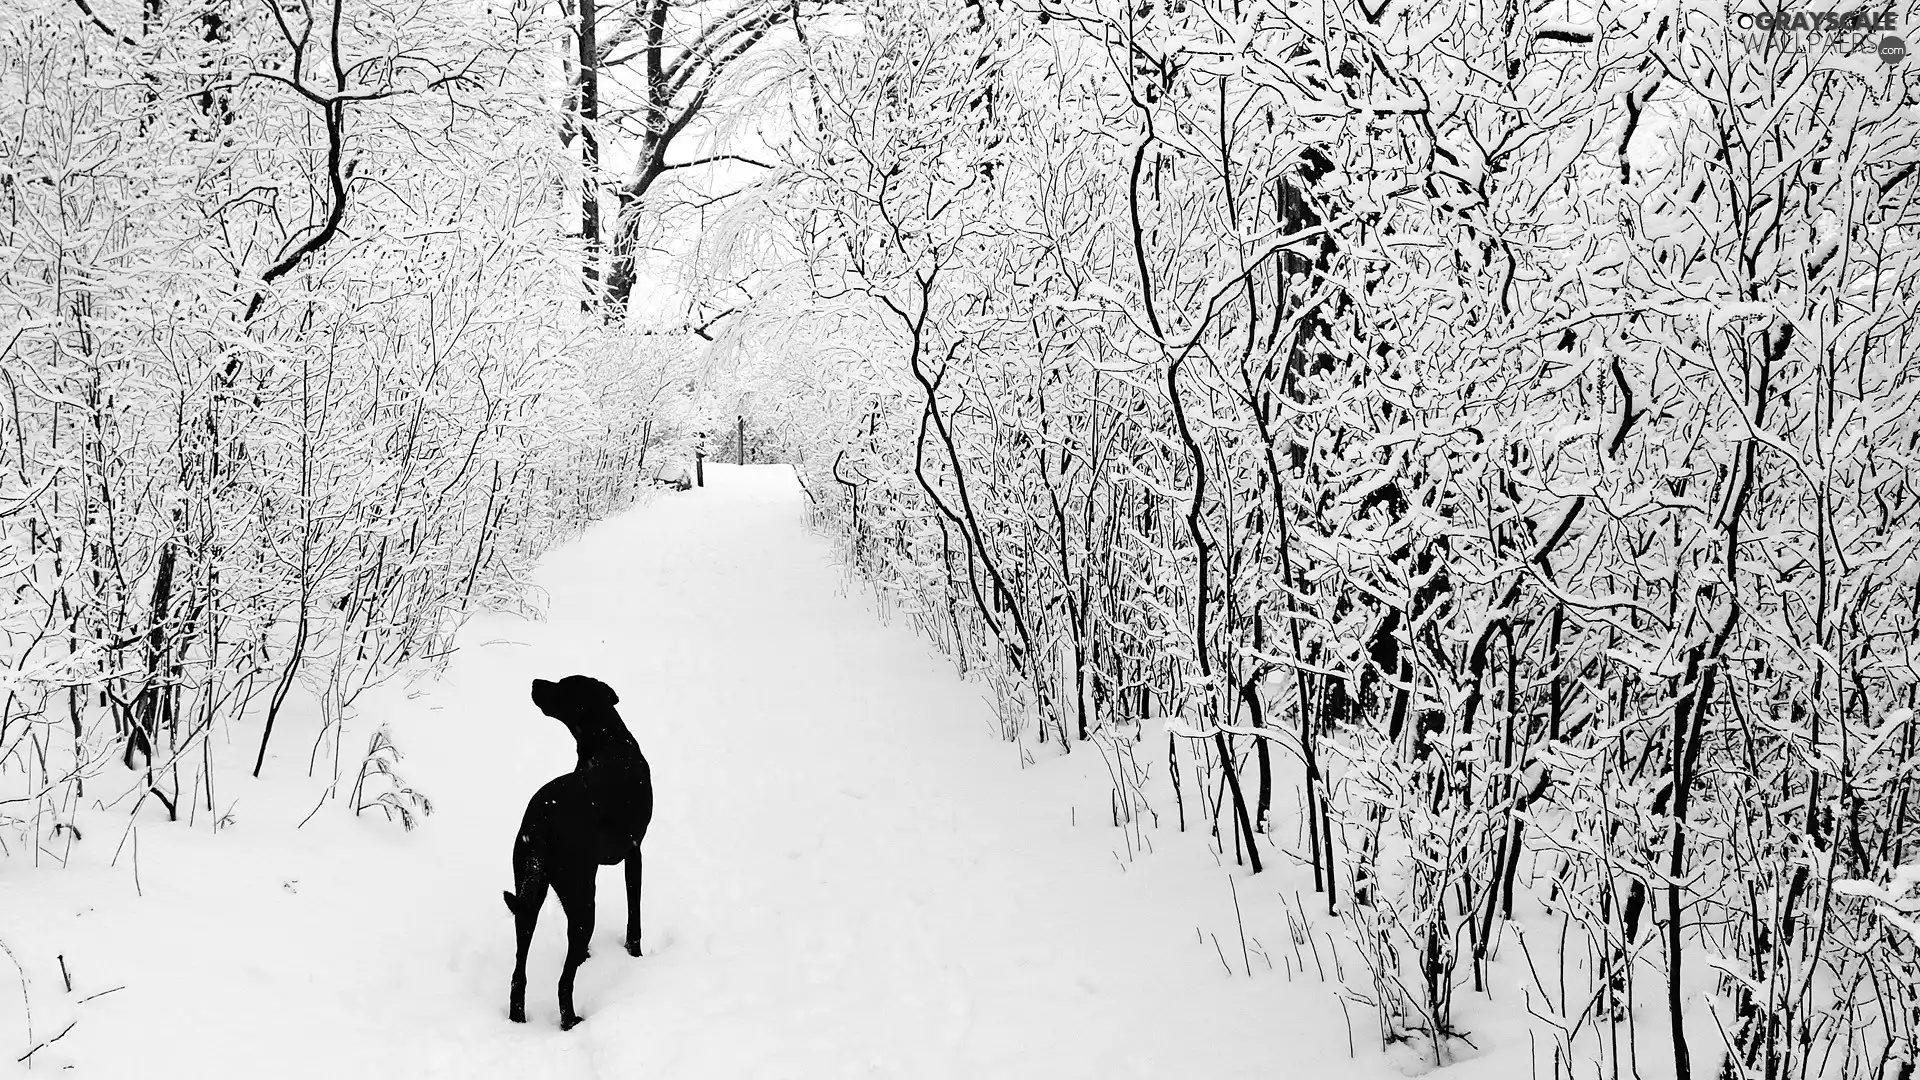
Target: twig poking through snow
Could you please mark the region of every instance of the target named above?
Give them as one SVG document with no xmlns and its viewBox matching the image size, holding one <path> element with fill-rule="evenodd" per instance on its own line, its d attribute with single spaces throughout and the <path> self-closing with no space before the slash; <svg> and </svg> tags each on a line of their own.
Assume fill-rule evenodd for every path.
<svg viewBox="0 0 1920 1080">
<path fill-rule="evenodd" d="M 1237 897 L 1237 887 L 1231 874 L 1228 879 L 1236 917 L 1236 923 L 1240 938 L 1240 943 L 1242 955 L 1247 977 L 1251 978 L 1251 968 L 1248 954 L 1246 934 L 1240 906 Z"/>
<path fill-rule="evenodd" d="M 35 1053 L 57 1041 L 73 1029 L 77 1021 L 72 1021 L 55 1036 L 33 1047 L 16 1059 L 16 1062 L 25 1062 Z"/>
<path fill-rule="evenodd" d="M 1270 956 L 1258 938 L 1256 937 L 1250 939 L 1253 952 L 1258 955 L 1262 956 L 1263 960 L 1270 971 L 1274 970 L 1272 965 Z"/>
<path fill-rule="evenodd" d="M 1310 927 L 1305 925 L 1304 913 L 1302 917 L 1303 930 L 1308 944 L 1312 953 L 1315 957 L 1317 969 L 1322 982 L 1326 982 L 1326 976 L 1321 958 L 1311 932 Z"/>
<path fill-rule="evenodd" d="M 0 939 L 0 952 L 4 952 L 16 968 L 19 975 L 27 1032 L 27 1040 L 31 1043 L 33 1035 L 31 1003 L 27 976 L 22 965 L 4 941 Z M 24 1055 L 23 1057 L 16 1060 L 26 1060 Z M 34 1051 L 30 1050 L 28 1056 Z"/>
<path fill-rule="evenodd" d="M 1217 939 L 1217 935 L 1209 933 L 1209 937 L 1215 946 L 1217 954 L 1227 974 L 1231 977 L 1232 972 L 1229 964 L 1225 959 L 1223 951 Z"/>
</svg>

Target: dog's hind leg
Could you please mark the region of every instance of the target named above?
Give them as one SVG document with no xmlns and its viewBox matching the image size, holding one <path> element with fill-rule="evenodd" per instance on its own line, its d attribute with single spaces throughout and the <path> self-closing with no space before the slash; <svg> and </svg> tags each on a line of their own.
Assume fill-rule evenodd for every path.
<svg viewBox="0 0 1920 1080">
<path fill-rule="evenodd" d="M 553 883 L 568 920 L 568 948 L 558 987 L 562 1030 L 568 1030 L 583 1020 L 574 1007 L 573 994 L 576 971 L 587 956 L 595 918 L 595 873 L 597 867 L 589 863 L 584 869 L 564 871 Z"/>
<path fill-rule="evenodd" d="M 640 848 L 636 846 L 626 859 L 624 869 L 626 886 L 627 924 L 626 948 L 630 955 L 637 957 L 641 955 L 641 925 L 640 908 L 642 888 L 642 856 Z"/>
<path fill-rule="evenodd" d="M 517 874 L 517 893 L 503 893 L 504 898 L 515 919 L 516 945 L 516 958 L 510 989 L 509 1019 L 517 1023 L 525 1023 L 526 964 L 530 946 L 540 910 L 545 901 L 548 885 L 544 877 L 536 872 L 522 876 Z"/>
</svg>

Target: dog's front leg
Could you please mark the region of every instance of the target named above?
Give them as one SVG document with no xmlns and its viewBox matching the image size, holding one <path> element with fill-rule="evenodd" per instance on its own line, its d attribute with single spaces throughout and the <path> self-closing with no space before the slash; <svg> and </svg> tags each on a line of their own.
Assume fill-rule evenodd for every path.
<svg viewBox="0 0 1920 1080">
<path fill-rule="evenodd" d="M 627 927 L 626 948 L 630 955 L 637 957 L 641 955 L 641 929 L 640 908 L 642 885 L 642 857 L 640 848 L 637 844 L 625 861 L 626 896 L 627 900 Z"/>
</svg>

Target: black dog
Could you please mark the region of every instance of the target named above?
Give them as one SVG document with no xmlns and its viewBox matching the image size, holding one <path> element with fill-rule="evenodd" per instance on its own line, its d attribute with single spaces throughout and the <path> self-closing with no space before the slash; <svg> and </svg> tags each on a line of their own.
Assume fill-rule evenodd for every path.
<svg viewBox="0 0 1920 1080">
<path fill-rule="evenodd" d="M 574 674 L 556 683 L 537 679 L 532 682 L 532 699 L 542 712 L 563 722 L 577 741 L 578 760 L 574 770 L 541 786 L 529 803 L 512 852 L 515 891 L 502 894 L 515 919 L 517 950 L 510 992 L 509 1019 L 525 1023 L 526 960 L 532 936 L 550 884 L 557 894 L 568 920 L 568 949 L 558 987 L 563 1031 L 581 1022 L 572 1002 L 576 968 L 586 958 L 595 918 L 596 879 L 599 866 L 625 862 L 628 923 L 626 947 L 631 955 L 640 956 L 641 843 L 650 824 L 654 801 L 649 765 L 615 709 L 618 697 L 610 687 L 595 679 Z"/>
</svg>

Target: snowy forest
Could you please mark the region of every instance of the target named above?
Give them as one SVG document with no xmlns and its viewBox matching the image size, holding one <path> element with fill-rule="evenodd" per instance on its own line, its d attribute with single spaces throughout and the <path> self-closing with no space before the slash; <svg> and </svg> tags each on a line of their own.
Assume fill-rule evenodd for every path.
<svg viewBox="0 0 1920 1080">
<path fill-rule="evenodd" d="M 438 797 L 403 765 L 405 731 L 359 718 L 368 694 L 439 668 L 480 613 L 541 614 L 540 557 L 632 506 L 700 497 L 655 483 L 666 472 L 779 464 L 874 620 L 910 628 L 990 703 L 1001 767 L 1018 777 L 1088 760 L 1109 794 L 1095 821 L 1135 848 L 1207 845 L 1235 875 L 1235 902 L 1279 874 L 1300 885 L 1287 925 L 1347 1017 L 1356 1076 L 1469 1063 L 1504 1041 L 1497 1077 L 1913 1080 L 1920 1057 L 1920 331 L 1920 69 L 1886 27 L 1920 27 L 1912 0 L 1822 33 L 1758 3 L 1688 0 L 0 0 L 0 944 L 29 1015 L 52 976 L 5 911 L 82 848 L 223 826 L 231 792 L 321 775 L 305 812 L 408 839 Z M 39 1027 L 0 1033 L 0 1061 L 31 1068 L 51 1035 Z"/>
</svg>

